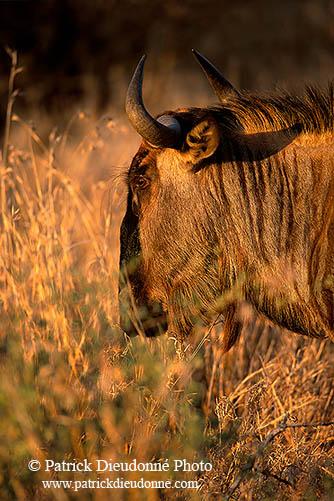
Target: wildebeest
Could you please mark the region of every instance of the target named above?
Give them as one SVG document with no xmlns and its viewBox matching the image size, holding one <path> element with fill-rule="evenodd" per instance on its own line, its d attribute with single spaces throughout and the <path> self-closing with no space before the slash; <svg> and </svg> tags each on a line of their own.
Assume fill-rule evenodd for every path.
<svg viewBox="0 0 334 501">
<path fill-rule="evenodd" d="M 130 84 L 126 100 L 126 110 L 131 123 L 143 139 L 127 174 L 128 191 L 126 212 L 121 226 L 120 285 L 121 326 L 130 336 L 142 328 L 149 337 L 166 330 L 181 340 L 186 338 L 197 322 L 208 323 L 220 312 L 224 317 L 223 347 L 226 352 L 235 342 L 241 329 L 239 310 L 245 300 L 275 324 L 295 332 L 317 337 L 334 337 L 334 179 L 333 84 L 324 92 L 309 86 L 300 97 L 284 92 L 263 96 L 237 91 L 206 58 L 194 51 L 195 56 L 222 103 L 214 107 L 183 109 L 166 112 L 154 119 L 147 111 L 142 100 L 144 57 L 139 63 Z"/>
</svg>

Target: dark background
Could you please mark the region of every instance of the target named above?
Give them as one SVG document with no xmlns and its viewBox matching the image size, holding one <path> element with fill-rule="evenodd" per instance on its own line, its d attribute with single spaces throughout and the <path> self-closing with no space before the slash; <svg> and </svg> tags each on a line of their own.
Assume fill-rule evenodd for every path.
<svg viewBox="0 0 334 501">
<path fill-rule="evenodd" d="M 90 106 L 98 116 L 110 106 L 122 113 L 126 87 L 136 64 L 142 54 L 147 53 L 149 57 L 146 72 L 148 81 L 154 76 L 154 85 L 146 91 L 159 110 L 165 98 L 171 106 L 175 104 L 169 84 L 181 88 L 181 96 L 190 96 L 192 88 L 198 91 L 210 92 L 193 59 L 189 50 L 194 47 L 211 59 L 237 88 L 270 89 L 277 87 L 300 87 L 304 82 L 325 85 L 333 76 L 334 30 L 334 0 L 221 0 L 56 0 L 31 0 L 15 1 L 0 1 L 0 82 L 1 118 L 4 119 L 7 97 L 7 82 L 10 66 L 10 58 L 2 47 L 7 45 L 18 51 L 20 64 L 24 66 L 24 72 L 17 79 L 17 83 L 24 91 L 17 101 L 16 108 L 20 113 L 31 114 L 37 109 L 68 118 L 73 110 L 79 106 Z"/>
</svg>

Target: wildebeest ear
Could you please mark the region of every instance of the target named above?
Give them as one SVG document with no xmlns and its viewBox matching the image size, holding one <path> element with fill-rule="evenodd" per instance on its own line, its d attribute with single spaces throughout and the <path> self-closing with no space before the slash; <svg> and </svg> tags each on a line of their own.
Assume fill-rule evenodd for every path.
<svg viewBox="0 0 334 501">
<path fill-rule="evenodd" d="M 210 117 L 203 120 L 191 129 L 186 136 L 186 143 L 188 147 L 185 153 L 189 162 L 196 163 L 214 154 L 219 144 L 220 137 L 218 124 L 216 122 L 212 117 Z"/>
</svg>

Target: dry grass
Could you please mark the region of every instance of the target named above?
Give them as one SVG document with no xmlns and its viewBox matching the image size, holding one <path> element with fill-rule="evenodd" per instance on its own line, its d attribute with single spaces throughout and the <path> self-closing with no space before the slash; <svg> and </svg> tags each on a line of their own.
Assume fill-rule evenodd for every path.
<svg viewBox="0 0 334 501">
<path fill-rule="evenodd" d="M 179 346 L 165 336 L 151 341 L 142 337 L 128 340 L 117 326 L 117 293 L 118 235 L 124 191 L 116 179 L 119 168 L 132 153 L 131 136 L 126 127 L 106 117 L 97 124 L 92 124 L 83 113 L 78 113 L 63 134 L 52 133 L 46 145 L 33 125 L 25 123 L 9 109 L 4 152 L 0 170 L 1 210 L 0 309 L 0 499 L 13 500 L 78 499 L 82 500 L 127 499 L 234 499 L 251 500 L 282 499 L 334 499 L 334 426 L 310 425 L 334 421 L 334 345 L 327 341 L 311 340 L 280 331 L 263 323 L 245 306 L 245 328 L 238 345 L 223 357 L 219 345 L 219 324 L 212 328 L 204 344 L 199 338 L 192 347 Z M 58 461 L 106 459 L 119 462 L 185 459 L 189 462 L 211 461 L 213 470 L 198 477 L 202 488 L 198 491 L 174 490 L 120 490 L 116 494 L 100 490 L 41 489 L 41 481 L 47 479 L 75 480 L 96 479 L 96 473 L 60 473 L 28 472 L 27 463 L 30 457 L 43 461 L 46 457 Z M 159 480 L 170 478 L 193 479 L 196 473 L 170 472 L 159 474 Z M 150 473 L 123 472 L 123 479 L 150 478 Z M 302 423 L 306 426 L 282 429 L 273 437 L 288 412 L 287 424 Z M 100 479 L 118 477 L 118 472 L 99 473 Z M 103 200 L 104 216 L 100 219 L 100 207 Z M 114 165 L 111 186 L 107 183 Z"/>
</svg>

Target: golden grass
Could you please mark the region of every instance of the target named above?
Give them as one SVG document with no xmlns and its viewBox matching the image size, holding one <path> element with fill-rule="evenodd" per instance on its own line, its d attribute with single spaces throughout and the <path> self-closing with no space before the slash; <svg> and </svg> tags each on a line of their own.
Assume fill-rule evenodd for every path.
<svg viewBox="0 0 334 501">
<path fill-rule="evenodd" d="M 246 306 L 244 312 L 245 328 L 238 345 L 223 357 L 219 343 L 219 324 L 213 327 L 203 344 L 204 332 L 192 346 L 180 346 L 165 336 L 152 340 L 141 337 L 129 341 L 117 326 L 117 298 L 118 234 L 125 196 L 124 189 L 116 180 L 119 168 L 134 152 L 128 128 L 106 117 L 94 125 L 83 113 L 78 112 L 63 135 L 51 134 L 46 145 L 34 127 L 12 114 L 12 107 L 9 111 L 0 174 L 1 214 L 0 251 L 0 464 L 0 499 L 62 500 L 147 499 L 216 499 L 220 496 L 246 500 L 283 499 L 334 499 L 334 426 L 324 424 L 334 421 L 334 345 L 328 341 L 312 340 L 281 331 L 263 323 Z M 115 493 L 99 489 L 42 489 L 41 480 L 73 480 L 116 479 L 120 473 L 30 472 L 26 466 L 30 459 L 60 461 L 103 459 L 122 462 L 136 460 L 144 462 L 185 459 L 189 462 L 210 461 L 213 471 L 202 474 L 169 471 L 159 473 L 159 479 L 199 479 L 201 490 L 119 490 Z M 306 426 L 286 428 L 266 443 L 270 433 L 277 429 L 288 412 L 288 424 L 302 423 Z M 158 478 L 156 473 L 122 472 L 123 479 Z"/>
</svg>

